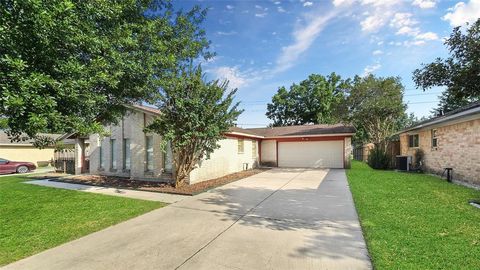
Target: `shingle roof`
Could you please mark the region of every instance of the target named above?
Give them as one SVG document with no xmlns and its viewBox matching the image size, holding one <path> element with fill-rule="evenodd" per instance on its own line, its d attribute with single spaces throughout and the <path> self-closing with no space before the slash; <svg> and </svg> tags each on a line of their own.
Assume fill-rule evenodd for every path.
<svg viewBox="0 0 480 270">
<path fill-rule="evenodd" d="M 305 125 L 289 126 L 277 127 L 255 128 L 242 129 L 237 127 L 231 128 L 231 132 L 236 132 L 259 136 L 266 137 L 298 136 L 319 135 L 336 134 L 355 133 L 355 129 L 352 125 L 338 124 L 330 125 L 322 124 L 317 125 Z"/>
<path fill-rule="evenodd" d="M 476 108 L 480 108 L 480 101 L 477 101 L 452 111 L 446 113 L 440 116 L 434 117 L 417 123 L 405 129 L 398 133 L 401 133 L 406 131 L 418 129 L 423 127 L 428 126 L 435 124 L 441 123 L 445 121 L 456 119 L 466 116 L 471 115 L 471 113 L 477 113 L 478 113 L 478 109 Z M 469 111 L 471 112 L 470 114 Z"/>
<path fill-rule="evenodd" d="M 12 142 L 10 138 L 6 133 L 5 131 L 1 130 L 0 131 L 0 144 L 21 144 L 28 145 L 33 143 L 33 140 L 28 138 L 27 136 L 23 136 L 22 140 L 18 141 L 14 141 Z M 55 140 L 59 138 L 62 135 L 60 134 L 37 134 L 40 136 L 45 136 L 50 137 L 50 138 Z"/>
<path fill-rule="evenodd" d="M 156 108 L 148 106 L 135 104 L 131 106 L 141 110 L 152 113 L 153 114 L 160 114 L 160 110 Z"/>
</svg>

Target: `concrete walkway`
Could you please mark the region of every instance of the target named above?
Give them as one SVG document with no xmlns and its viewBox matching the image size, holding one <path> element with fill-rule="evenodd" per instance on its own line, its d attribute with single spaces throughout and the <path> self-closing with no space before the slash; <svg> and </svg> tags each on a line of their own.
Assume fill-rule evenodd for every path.
<svg viewBox="0 0 480 270">
<path fill-rule="evenodd" d="M 273 169 L 184 200 L 41 253 L 9 265 L 3 269 L 43 269 L 47 270 L 64 269 L 245 269 L 370 269 L 371 265 L 346 179 L 344 170 Z"/>
<path fill-rule="evenodd" d="M 168 203 L 175 203 L 192 196 L 190 196 L 171 194 L 143 191 L 124 189 L 120 189 L 87 185 L 60 182 L 45 180 L 35 180 L 33 181 L 28 181 L 23 183 L 43 186 L 50 187 L 73 190 L 82 191 L 100 194 L 116 196 L 138 199 L 154 201 L 158 201 Z"/>
</svg>

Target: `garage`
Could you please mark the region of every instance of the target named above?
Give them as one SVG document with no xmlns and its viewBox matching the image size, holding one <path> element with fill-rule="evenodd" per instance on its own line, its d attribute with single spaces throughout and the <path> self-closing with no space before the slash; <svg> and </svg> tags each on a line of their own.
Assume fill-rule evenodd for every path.
<svg viewBox="0 0 480 270">
<path fill-rule="evenodd" d="M 344 168 L 344 144 L 343 140 L 337 140 L 333 141 L 324 141 L 278 142 L 278 167 L 295 167 L 318 168 Z"/>
</svg>

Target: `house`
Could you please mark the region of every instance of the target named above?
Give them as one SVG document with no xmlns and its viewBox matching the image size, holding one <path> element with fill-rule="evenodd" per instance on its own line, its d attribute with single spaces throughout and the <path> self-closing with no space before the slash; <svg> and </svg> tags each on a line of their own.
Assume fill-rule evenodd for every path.
<svg viewBox="0 0 480 270">
<path fill-rule="evenodd" d="M 257 128 L 245 129 L 233 127 L 225 134 L 225 138 L 219 141 L 220 147 L 211 154 L 209 159 L 202 160 L 190 175 L 189 180 L 191 184 L 259 166 L 330 168 L 346 168 L 350 167 L 351 138 L 355 131 L 353 127 L 340 124 L 335 125 L 312 125 L 266 128 Z M 137 105 L 129 107 L 128 113 L 115 125 L 107 126 L 110 136 L 105 137 L 95 134 L 88 137 L 76 137 L 76 173 L 85 172 L 84 162 L 86 158 L 85 145 L 89 144 L 89 173 L 125 177 L 141 180 L 152 180 L 169 181 L 172 176 L 172 153 L 168 146 L 163 152 L 160 147 L 162 137 L 157 134 L 144 133 L 143 129 L 160 111 L 151 107 Z M 74 134 L 63 138 L 75 138 Z"/>
<path fill-rule="evenodd" d="M 416 151 L 420 149 L 424 151 L 424 165 L 427 171 L 433 173 L 441 175 L 446 167 L 453 168 L 453 179 L 471 184 L 480 185 L 480 102 L 476 102 L 445 114 L 422 122 L 415 125 L 404 130 L 400 133 L 400 154 L 414 157 Z"/>
<path fill-rule="evenodd" d="M 44 166 L 49 164 L 54 157 L 55 146 L 51 146 L 40 149 L 34 146 L 32 140 L 12 141 L 8 135 L 4 131 L 0 130 L 0 157 L 8 160 L 17 161 L 22 161 L 31 162 L 39 166 Z M 57 139 L 61 134 L 39 134 L 43 136 L 48 136 L 53 139 Z"/>
</svg>

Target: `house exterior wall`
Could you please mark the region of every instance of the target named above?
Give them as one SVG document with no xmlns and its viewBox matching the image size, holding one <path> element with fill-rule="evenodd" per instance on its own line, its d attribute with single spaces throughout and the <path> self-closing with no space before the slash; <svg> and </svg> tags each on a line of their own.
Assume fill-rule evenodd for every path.
<svg viewBox="0 0 480 270">
<path fill-rule="evenodd" d="M 16 146 L 14 145 L 10 146 L 6 146 L 2 145 L 0 148 L 0 157 L 3 158 L 14 161 L 20 161 L 31 162 L 39 166 L 45 165 L 51 162 L 54 157 L 54 148 L 49 148 L 39 149 L 31 145 L 26 145 Z"/>
<path fill-rule="evenodd" d="M 453 179 L 463 181 L 471 184 L 480 185 L 480 119 L 473 120 L 452 124 L 446 124 L 442 126 L 434 127 L 437 131 L 438 146 L 432 149 L 432 128 L 400 134 L 400 147 L 402 155 L 414 156 L 417 149 L 422 149 L 425 154 L 425 167 L 429 172 L 437 174 L 442 174 L 444 168 L 449 167 L 453 168 Z M 411 134 L 419 134 L 419 148 L 414 148 L 409 147 L 408 136 Z"/>
<path fill-rule="evenodd" d="M 258 152 L 259 146 L 257 140 L 245 138 L 243 139 L 244 145 L 244 149 L 243 153 L 238 153 L 238 142 L 239 138 L 234 138 L 228 137 L 218 142 L 221 147 L 217 149 L 211 154 L 209 159 L 203 159 L 191 173 L 190 176 L 190 185 L 199 182 L 224 176 L 225 175 L 237 172 L 244 170 L 244 164 L 248 164 L 248 169 L 254 168 L 258 167 L 258 163 L 259 157 Z M 256 144 L 256 148 L 252 149 L 252 144 Z"/>
<path fill-rule="evenodd" d="M 344 167 L 347 168 L 351 168 L 351 162 L 353 151 L 352 142 L 352 138 L 350 137 L 345 137 L 344 140 Z"/>
<path fill-rule="evenodd" d="M 262 140 L 261 143 L 261 165 L 268 166 L 277 166 L 277 157 L 276 150 L 277 152 L 276 140 Z"/>
<path fill-rule="evenodd" d="M 146 134 L 142 131 L 144 127 L 153 117 L 140 111 L 130 111 L 117 125 L 107 126 L 106 130 L 110 132 L 110 136 L 102 137 L 96 134 L 90 136 L 90 174 L 111 175 L 125 177 L 129 177 L 133 179 L 154 180 L 164 180 L 163 167 L 163 153 L 160 146 L 161 142 L 161 136 L 157 134 Z M 146 162 L 146 136 L 153 136 L 153 171 L 147 171 Z M 123 139 L 130 139 L 130 170 L 124 169 Z M 111 139 L 116 139 L 116 144 L 115 151 L 116 169 L 111 168 Z M 101 151 L 104 157 L 104 164 L 102 168 L 100 165 L 100 144 L 101 146 Z"/>
</svg>

